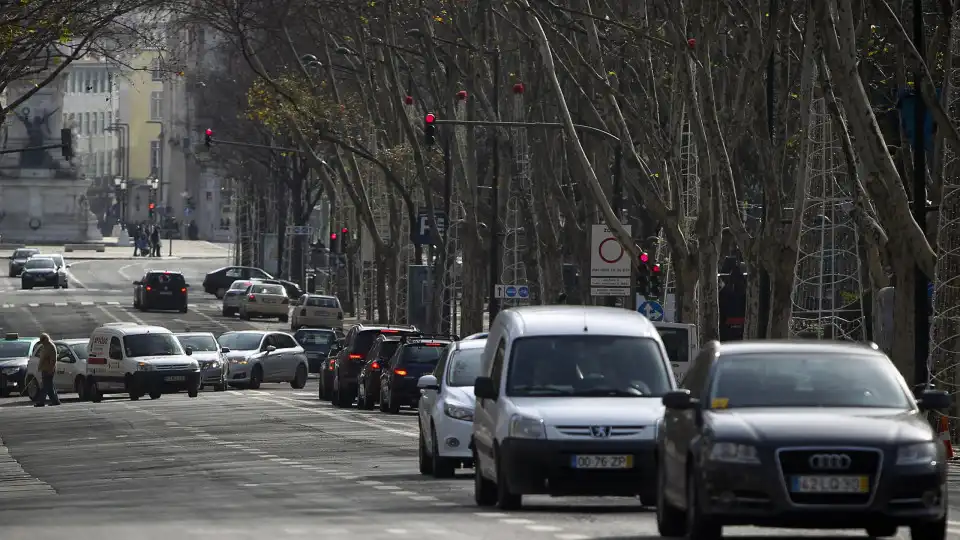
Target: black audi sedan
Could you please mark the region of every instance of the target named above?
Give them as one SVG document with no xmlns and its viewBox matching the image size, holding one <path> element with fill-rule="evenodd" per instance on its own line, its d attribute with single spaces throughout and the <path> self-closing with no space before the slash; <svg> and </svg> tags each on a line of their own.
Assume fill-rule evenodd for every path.
<svg viewBox="0 0 960 540">
<path fill-rule="evenodd" d="M 758 341 L 729 343 L 709 342 L 699 353 L 677 390 L 662 397 L 666 410 L 658 438 L 658 483 L 657 522 L 661 536 L 697 539 L 720 538 L 724 525 L 751 525 L 784 528 L 825 529 L 865 529 L 871 537 L 895 536 L 899 527 L 909 526 L 913 540 L 940 540 L 946 536 L 946 452 L 923 414 L 929 410 L 946 408 L 951 403 L 947 393 L 928 389 L 915 398 L 891 361 L 874 346 L 847 343 Z"/>
</svg>

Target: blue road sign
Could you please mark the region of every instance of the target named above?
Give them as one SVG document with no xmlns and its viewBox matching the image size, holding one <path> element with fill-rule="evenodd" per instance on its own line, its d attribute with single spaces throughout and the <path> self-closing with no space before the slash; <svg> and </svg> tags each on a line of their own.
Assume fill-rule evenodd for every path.
<svg viewBox="0 0 960 540">
<path fill-rule="evenodd" d="M 522 286 L 518 287 L 517 293 L 520 298 L 528 298 L 529 296 L 529 290 L 527 286 Z"/>
<path fill-rule="evenodd" d="M 421 210 L 418 215 L 417 221 L 411 224 L 410 238 L 413 243 L 417 245 L 431 245 L 432 241 L 430 225 L 427 211 Z M 436 210 L 434 220 L 440 235 L 442 235 L 446 227 L 446 216 L 444 212 Z"/>
<path fill-rule="evenodd" d="M 637 311 L 646 316 L 650 321 L 662 321 L 664 317 L 664 311 L 662 305 L 655 301 L 645 301 L 638 307 Z"/>
<path fill-rule="evenodd" d="M 506 297 L 511 298 L 517 296 L 517 292 L 518 292 L 516 287 L 511 285 L 511 286 L 506 287 L 505 291 Z"/>
</svg>

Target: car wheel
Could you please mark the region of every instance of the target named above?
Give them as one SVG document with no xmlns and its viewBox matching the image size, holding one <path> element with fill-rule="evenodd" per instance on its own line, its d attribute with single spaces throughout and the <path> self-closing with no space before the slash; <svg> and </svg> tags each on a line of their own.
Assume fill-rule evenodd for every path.
<svg viewBox="0 0 960 540">
<path fill-rule="evenodd" d="M 473 460 L 475 465 L 474 486 L 474 497 L 476 505 L 482 507 L 489 507 L 497 503 L 497 489 L 495 484 L 484 477 L 480 470 L 477 452 L 475 448 L 473 451 Z"/>
<path fill-rule="evenodd" d="M 88 401 L 87 390 L 87 386 L 86 382 L 82 376 L 78 376 L 75 381 L 74 385 L 74 389 L 75 393 L 77 393 L 79 401 Z"/>
<path fill-rule="evenodd" d="M 222 300 L 225 295 L 226 289 L 222 288 L 218 288 L 215 293 L 215 296 L 218 300 Z"/>
<path fill-rule="evenodd" d="M 188 311 L 188 307 L 185 303 L 180 309 L 180 313 L 187 313 Z"/>
<path fill-rule="evenodd" d="M 248 312 L 244 309 L 242 309 L 239 314 L 239 318 L 243 320 L 249 321 L 250 320 L 250 316 Z"/>
<path fill-rule="evenodd" d="M 340 408 L 349 408 L 353 404 L 354 398 L 354 394 L 348 390 L 350 389 L 342 385 L 338 379 L 335 384 L 336 402 L 336 406 Z"/>
<path fill-rule="evenodd" d="M 226 382 L 214 385 L 214 391 L 218 392 L 222 392 L 227 390 L 227 384 Z"/>
<path fill-rule="evenodd" d="M 495 455 L 496 471 L 497 475 L 496 490 L 496 501 L 497 507 L 503 510 L 516 510 L 520 508 L 522 504 L 522 495 L 510 492 L 507 480 L 507 474 L 504 468 L 499 461 L 499 457 Z"/>
<path fill-rule="evenodd" d="M 30 285 L 22 284 L 21 289 L 24 290 L 31 290 L 33 287 Z"/>
<path fill-rule="evenodd" d="M 912 540 L 942 540 L 946 537 L 947 527 L 947 517 L 945 516 L 936 521 L 914 525 L 910 527 L 910 535 Z"/>
<path fill-rule="evenodd" d="M 149 397 L 153 400 L 159 399 L 162 395 L 162 392 L 158 390 L 151 390 L 149 393 Z"/>
<path fill-rule="evenodd" d="M 40 390 L 39 385 L 35 377 L 30 376 L 27 380 L 25 386 L 25 396 L 32 401 L 36 401 Z"/>
<path fill-rule="evenodd" d="M 433 477 L 437 478 L 451 478 L 455 476 L 457 461 L 449 458 L 442 457 L 439 452 L 439 446 L 437 434 L 434 426 L 431 427 L 432 441 Z"/>
<path fill-rule="evenodd" d="M 659 535 L 665 537 L 684 537 L 686 530 L 686 517 L 683 511 L 670 504 L 665 498 L 666 476 L 665 467 L 661 462 L 658 467 L 656 505 L 656 516 Z"/>
<path fill-rule="evenodd" d="M 283 323 L 287 323 L 289 320 L 289 316 L 287 315 L 283 315 L 279 316 L 279 322 Z"/>
<path fill-rule="evenodd" d="M 399 414 L 400 409 L 400 405 L 398 403 L 394 403 L 392 399 L 392 394 L 391 392 L 390 399 L 388 405 L 388 412 L 391 414 Z"/>
<path fill-rule="evenodd" d="M 868 536 L 874 538 L 880 538 L 896 536 L 898 531 L 898 527 L 890 525 L 876 525 L 867 528 L 866 531 Z"/>
<path fill-rule="evenodd" d="M 262 373 L 262 369 L 260 365 L 255 365 L 251 373 L 248 388 L 255 390 L 260 388 L 262 381 L 263 374 Z"/>
<path fill-rule="evenodd" d="M 231 314 L 228 308 L 224 307 L 221 310 L 221 315 L 224 317 L 229 317 Z"/>
<path fill-rule="evenodd" d="M 54 289 L 60 289 L 61 287 L 60 288 L 60 283 L 58 282 L 54 284 Z"/>
<path fill-rule="evenodd" d="M 365 410 L 373 410 L 376 404 L 375 400 L 364 384 L 361 388 L 362 394 L 358 400 L 359 404 L 359 407 Z"/>
<path fill-rule="evenodd" d="M 292 389 L 303 389 L 306 385 L 308 378 L 308 372 L 306 367 L 302 364 L 297 367 L 294 379 L 290 382 Z"/>
<path fill-rule="evenodd" d="M 686 537 L 690 540 L 716 540 L 722 538 L 722 527 L 705 516 L 701 514 L 699 503 L 699 493 L 698 486 L 694 472 L 688 469 L 686 483 L 687 502 L 686 517 Z"/>
<path fill-rule="evenodd" d="M 434 464 L 432 456 L 428 455 L 426 449 L 426 443 L 421 426 L 419 430 L 418 461 L 419 471 L 421 475 L 431 475 L 434 471 Z"/>
<path fill-rule="evenodd" d="M 99 388 L 98 383 L 94 380 L 89 380 L 87 387 L 87 395 L 92 403 L 100 403 L 103 399 L 103 395 Z"/>
<path fill-rule="evenodd" d="M 187 391 L 189 399 L 190 398 L 195 398 L 199 397 L 200 385 L 190 387 Z"/>
</svg>

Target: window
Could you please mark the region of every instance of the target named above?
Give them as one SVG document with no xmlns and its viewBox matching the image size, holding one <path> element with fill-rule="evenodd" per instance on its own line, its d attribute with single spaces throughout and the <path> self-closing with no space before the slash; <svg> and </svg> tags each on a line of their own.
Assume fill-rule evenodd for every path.
<svg viewBox="0 0 960 540">
<path fill-rule="evenodd" d="M 499 390 L 503 375 L 503 366 L 505 354 L 505 342 L 502 338 L 494 355 L 494 356 L 491 368 L 490 376 L 496 388 Z"/>
<path fill-rule="evenodd" d="M 91 134 L 97 135 L 99 132 L 98 116 L 96 112 L 92 114 L 92 118 L 91 125 L 92 125 Z"/>
<path fill-rule="evenodd" d="M 473 386 L 477 377 L 481 376 L 483 348 L 460 349 L 453 352 L 450 359 L 451 364 L 448 373 L 446 382 L 450 386 Z"/>
<path fill-rule="evenodd" d="M 83 113 L 84 117 L 84 122 L 83 133 L 86 135 L 90 135 L 91 131 L 91 122 L 90 113 Z"/>
<path fill-rule="evenodd" d="M 57 356 L 57 362 L 70 363 L 76 363 L 73 357 L 70 353 L 68 347 L 62 344 L 56 344 Z"/>
<path fill-rule="evenodd" d="M 110 91 L 109 86 L 108 75 L 110 73 L 106 70 L 100 71 L 100 93 L 107 93 Z"/>
<path fill-rule="evenodd" d="M 520 338 L 513 343 L 506 388 L 507 395 L 531 397 L 559 396 L 570 397 L 655 397 L 664 395 L 672 386 L 659 343 L 653 339 L 625 336 L 569 334 Z"/>
<path fill-rule="evenodd" d="M 110 359 L 115 360 L 122 360 L 122 347 L 120 341 L 117 337 L 112 337 L 110 342 L 108 355 Z"/>
<path fill-rule="evenodd" d="M 88 342 L 85 341 L 80 343 L 69 345 L 69 347 L 77 358 L 84 360 L 87 360 L 89 356 L 88 346 Z"/>
<path fill-rule="evenodd" d="M 100 112 L 99 115 L 100 133 L 103 133 L 106 128 L 107 128 L 106 117 L 104 112 Z"/>
<path fill-rule="evenodd" d="M 27 356 L 30 350 L 31 342 L 24 340 L 19 340 L 15 341 L 0 341 L 0 358 L 14 358 Z"/>
<path fill-rule="evenodd" d="M 158 91 L 151 93 L 151 105 L 150 112 L 152 120 L 162 120 L 162 92 Z"/>
<path fill-rule="evenodd" d="M 219 341 L 221 346 L 231 349 L 231 351 L 241 351 L 256 350 L 260 348 L 261 342 L 264 338 L 264 334 L 259 332 L 229 332 L 220 336 Z"/>
<path fill-rule="evenodd" d="M 132 358 L 155 356 L 174 356 L 183 354 L 182 348 L 174 336 L 170 334 L 162 334 L 146 333 L 144 334 L 128 335 L 123 338 L 125 351 L 127 357 Z"/>
<path fill-rule="evenodd" d="M 284 349 L 295 348 L 298 346 L 295 340 L 291 337 L 287 335 L 283 334 L 276 334 L 273 336 L 275 345 L 279 349 Z"/>
<path fill-rule="evenodd" d="M 153 60 L 151 66 L 151 80 L 156 82 L 157 81 L 163 81 L 163 75 L 161 63 L 161 59 L 158 57 Z"/>
<path fill-rule="evenodd" d="M 109 127 L 113 125 L 113 115 L 112 111 L 108 111 L 110 112 L 107 112 L 106 121 L 105 127 Z"/>
<path fill-rule="evenodd" d="M 337 298 L 327 297 L 308 297 L 305 303 L 306 306 L 339 309 L 340 305 Z"/>
<path fill-rule="evenodd" d="M 156 140 L 150 142 L 150 168 L 151 174 L 157 174 L 160 169 L 161 163 L 161 142 Z"/>
<path fill-rule="evenodd" d="M 194 335 L 182 336 L 176 336 L 181 345 L 185 348 L 189 347 L 195 352 L 216 352 L 220 350 L 217 342 L 212 335 Z"/>
<path fill-rule="evenodd" d="M 267 285 L 254 285 L 251 289 L 251 294 L 263 294 L 276 295 L 280 296 L 285 294 L 283 287 L 279 285 L 265 284 Z"/>
<path fill-rule="evenodd" d="M 231 278 L 237 278 L 241 277 L 241 269 L 239 268 L 230 268 L 225 272 L 225 276 Z"/>
</svg>

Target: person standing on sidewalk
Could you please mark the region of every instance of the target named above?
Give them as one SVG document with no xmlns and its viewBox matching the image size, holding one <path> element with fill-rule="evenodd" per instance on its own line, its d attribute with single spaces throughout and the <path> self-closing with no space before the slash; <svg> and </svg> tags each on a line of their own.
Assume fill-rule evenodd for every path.
<svg viewBox="0 0 960 540">
<path fill-rule="evenodd" d="M 60 401 L 54 385 L 54 376 L 56 368 L 57 355 L 55 346 L 52 342 L 48 334 L 44 333 L 40 337 L 39 345 L 37 353 L 39 360 L 38 370 L 41 374 L 42 386 L 37 395 L 35 406 L 40 407 L 45 406 L 46 398 L 49 398 L 51 405 L 60 405 Z"/>
</svg>

